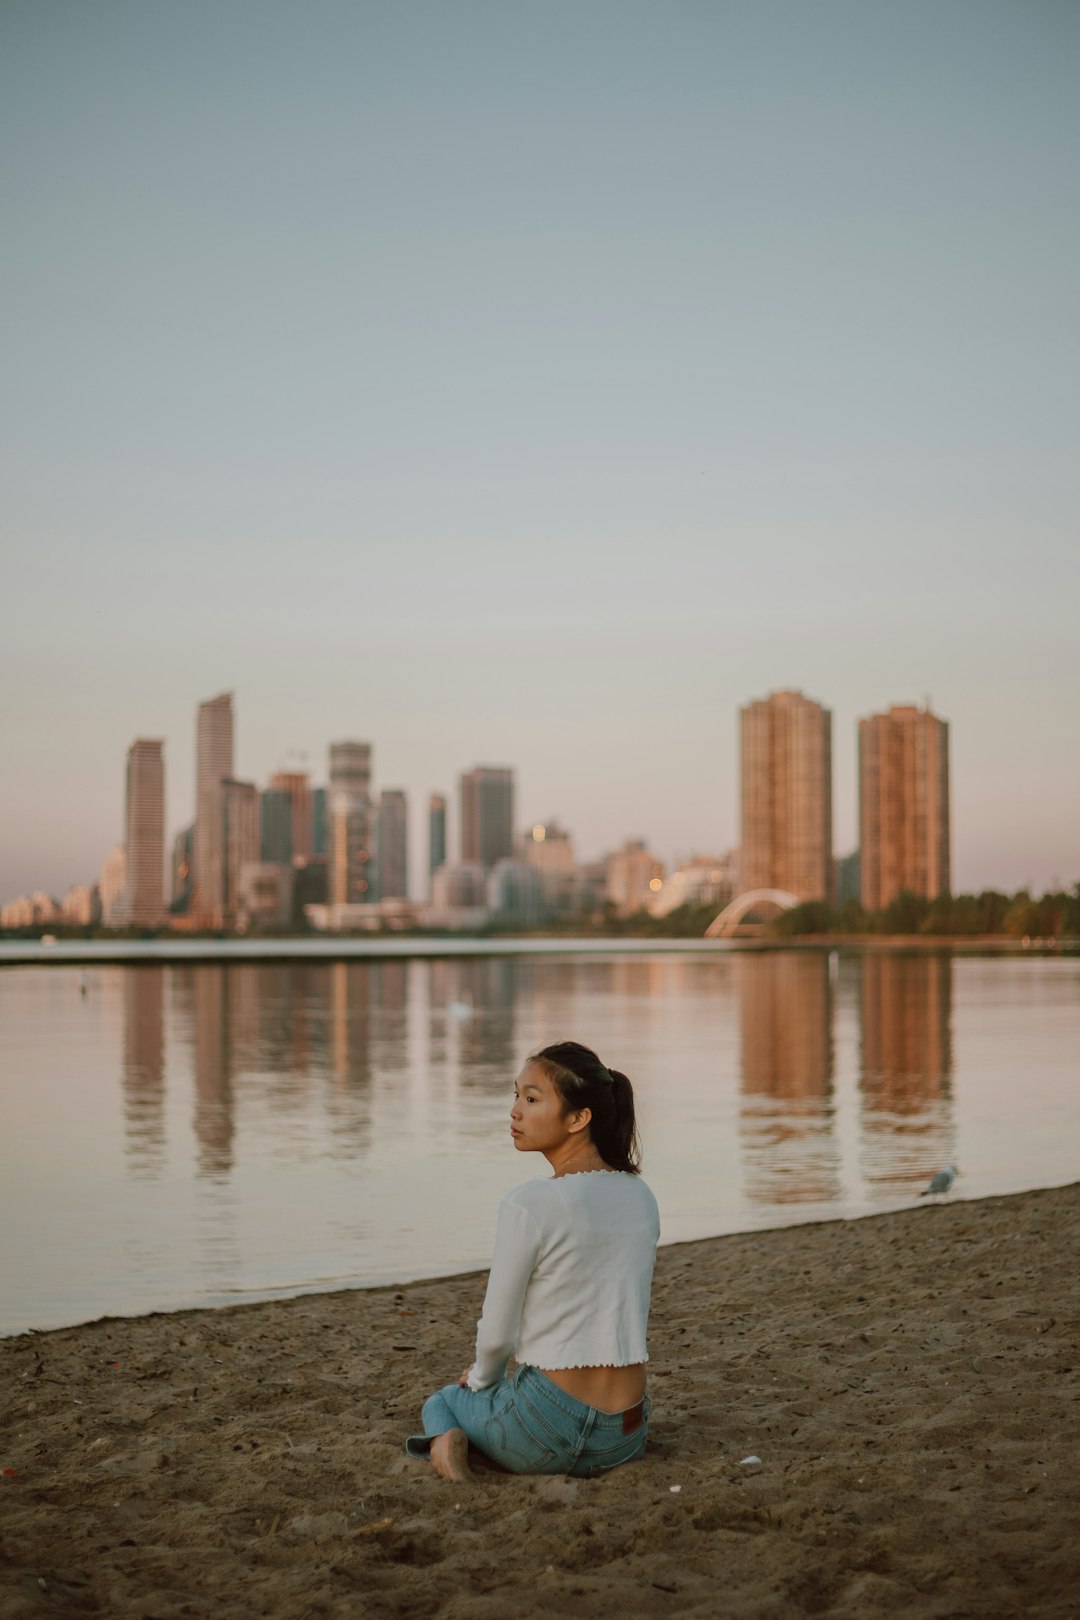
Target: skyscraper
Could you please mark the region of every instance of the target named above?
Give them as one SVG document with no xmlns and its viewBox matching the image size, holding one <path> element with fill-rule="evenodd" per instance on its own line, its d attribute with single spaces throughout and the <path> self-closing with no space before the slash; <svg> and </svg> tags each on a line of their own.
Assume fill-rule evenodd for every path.
<svg viewBox="0 0 1080 1620">
<path fill-rule="evenodd" d="M 305 771 L 279 771 L 272 775 L 269 785 L 270 790 L 287 793 L 291 806 L 291 856 L 308 856 L 316 852 L 313 840 L 313 800 L 310 779 Z M 273 855 L 263 859 L 277 859 Z"/>
<path fill-rule="evenodd" d="M 830 899 L 832 890 L 831 712 L 799 691 L 780 691 L 746 705 L 740 712 L 741 770 L 741 886 L 744 891 L 773 887 L 793 894 L 799 900 Z"/>
<path fill-rule="evenodd" d="M 407 802 L 405 792 L 398 790 L 384 790 L 379 798 L 377 834 L 378 874 L 378 895 L 380 899 L 408 898 L 407 866 Z"/>
<path fill-rule="evenodd" d="M 446 841 L 447 803 L 446 798 L 439 794 L 431 794 L 429 801 L 429 890 L 431 894 L 430 881 L 436 871 L 446 863 L 447 845 Z"/>
<path fill-rule="evenodd" d="M 948 725 L 926 709 L 909 706 L 892 706 L 887 713 L 870 716 L 859 721 L 859 772 L 861 903 L 868 910 L 881 910 L 903 891 L 928 899 L 950 893 L 950 845 Z"/>
<path fill-rule="evenodd" d="M 125 885 L 121 913 L 124 924 L 142 927 L 157 927 L 164 919 L 164 774 L 163 745 L 160 740 L 136 739 L 127 753 L 125 809 L 126 853 Z"/>
<path fill-rule="evenodd" d="M 344 741 L 330 745 L 330 780 L 327 798 L 328 900 L 330 905 L 368 903 L 375 897 L 374 831 L 370 794 L 371 746 L 362 742 Z"/>
<path fill-rule="evenodd" d="M 199 704 L 197 722 L 196 799 L 192 913 L 200 926 L 220 927 L 223 913 L 223 858 L 220 783 L 233 775 L 233 706 L 231 693 L 225 693 Z"/>
<path fill-rule="evenodd" d="M 461 859 L 463 863 L 477 862 L 488 870 L 499 860 L 513 855 L 514 799 L 514 782 L 512 769 L 480 766 L 460 777 L 460 827 Z"/>
<path fill-rule="evenodd" d="M 240 907 L 242 874 L 245 864 L 258 862 L 260 854 L 259 792 L 253 783 L 226 778 L 220 783 L 217 798 L 221 816 L 220 843 L 222 852 L 221 873 L 222 884 L 220 917 L 215 926 L 234 927 Z"/>
</svg>

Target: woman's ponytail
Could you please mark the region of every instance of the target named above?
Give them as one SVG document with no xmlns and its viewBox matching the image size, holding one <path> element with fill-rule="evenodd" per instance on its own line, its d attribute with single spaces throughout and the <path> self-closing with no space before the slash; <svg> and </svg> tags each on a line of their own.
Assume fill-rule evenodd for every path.
<svg viewBox="0 0 1080 1620">
<path fill-rule="evenodd" d="M 615 1108 L 613 1139 L 610 1151 L 600 1149 L 602 1157 L 615 1168 L 637 1173 L 640 1167 L 640 1145 L 637 1135 L 633 1089 L 628 1077 L 620 1071 L 609 1069 L 613 1085 L 613 1097 Z"/>
<path fill-rule="evenodd" d="M 641 1156 L 636 1124 L 633 1088 L 625 1073 L 605 1067 L 595 1052 L 579 1043 L 570 1041 L 547 1046 L 535 1054 L 530 1061 L 542 1067 L 551 1079 L 563 1102 L 565 1111 L 590 1108 L 590 1136 L 600 1156 L 612 1169 L 632 1174 L 639 1173 Z"/>
</svg>

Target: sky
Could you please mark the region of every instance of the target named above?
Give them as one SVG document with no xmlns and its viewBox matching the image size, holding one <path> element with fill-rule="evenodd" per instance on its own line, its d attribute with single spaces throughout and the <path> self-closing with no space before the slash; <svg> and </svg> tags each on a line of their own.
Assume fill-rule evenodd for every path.
<svg viewBox="0 0 1080 1620">
<path fill-rule="evenodd" d="M 515 766 L 519 824 L 558 817 L 586 859 L 640 836 L 664 859 L 738 844 L 737 707 L 776 688 L 798 687 L 832 710 L 836 853 L 857 844 L 856 726 L 859 716 L 926 699 L 951 726 L 954 889 L 1042 887 L 1080 880 L 1080 342 L 1080 11 L 1071 0 L 652 0 L 364 0 L 6 1 L 0 8 L 0 798 L 0 898 L 92 880 L 122 832 L 125 751 L 136 736 L 165 738 L 169 837 L 193 818 L 195 705 L 222 690 L 235 691 L 238 775 L 260 781 L 292 761 L 324 781 L 330 740 L 371 741 L 376 785 L 410 793 L 413 892 L 424 892 L 425 800 L 477 763 Z"/>
</svg>

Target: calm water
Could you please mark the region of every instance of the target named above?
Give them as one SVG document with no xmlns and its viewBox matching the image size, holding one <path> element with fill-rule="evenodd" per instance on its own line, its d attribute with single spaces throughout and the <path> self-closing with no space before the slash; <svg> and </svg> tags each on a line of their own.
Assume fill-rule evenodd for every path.
<svg viewBox="0 0 1080 1620">
<path fill-rule="evenodd" d="M 636 957 L 14 969 L 0 972 L 2 1331 L 301 1290 L 451 1273 L 487 1264 L 498 1197 L 546 1166 L 513 1151 L 506 1126 L 512 1077 L 527 1051 L 556 1037 L 582 1038 L 631 1075 L 638 1092 L 648 1177 L 660 1201 L 665 1241 L 904 1206 L 947 1161 L 961 1165 L 957 1194 L 969 1198 L 1080 1178 L 1080 961 L 797 951 L 712 957 Z"/>
</svg>

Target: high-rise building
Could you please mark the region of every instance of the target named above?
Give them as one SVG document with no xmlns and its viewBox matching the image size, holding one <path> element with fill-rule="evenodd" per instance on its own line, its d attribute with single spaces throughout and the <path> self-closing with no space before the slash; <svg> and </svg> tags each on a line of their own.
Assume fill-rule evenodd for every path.
<svg viewBox="0 0 1080 1620">
<path fill-rule="evenodd" d="M 769 888 L 784 890 L 802 901 L 833 897 L 832 831 L 831 712 L 799 691 L 779 691 L 740 709 L 741 771 L 741 886 L 744 891 Z"/>
<path fill-rule="evenodd" d="M 870 716 L 859 721 L 860 884 L 862 905 L 871 912 L 884 908 L 903 891 L 928 899 L 950 893 L 950 845 L 948 725 L 925 708 L 893 705 L 887 713 Z"/>
<path fill-rule="evenodd" d="M 445 864 L 447 856 L 447 802 L 445 797 L 439 794 L 432 794 L 429 799 L 429 858 L 428 863 L 429 885 L 429 896 L 431 892 L 430 882 L 436 872 Z"/>
<path fill-rule="evenodd" d="M 291 855 L 295 857 L 308 856 L 315 853 L 313 838 L 313 797 L 309 776 L 305 771 L 278 771 L 271 776 L 269 790 L 287 793 L 291 806 Z M 264 856 L 264 859 L 277 860 L 276 856 Z"/>
<path fill-rule="evenodd" d="M 241 906 L 243 867 L 259 861 L 260 842 L 259 793 L 254 783 L 225 778 L 219 785 L 218 800 L 221 817 L 220 838 L 222 853 L 221 919 L 214 926 L 235 927 Z"/>
<path fill-rule="evenodd" d="M 272 785 L 260 794 L 260 858 L 263 863 L 290 864 L 294 854 L 293 828 L 294 803 L 291 791 Z"/>
<path fill-rule="evenodd" d="M 380 794 L 377 825 L 378 899 L 404 899 L 408 897 L 407 826 L 407 802 L 405 793 L 400 790 L 385 790 Z"/>
<path fill-rule="evenodd" d="M 197 720 L 196 763 L 196 804 L 192 912 L 200 926 L 221 927 L 224 909 L 223 888 L 224 883 L 220 783 L 233 775 L 234 726 L 232 693 L 224 693 L 199 705 Z"/>
<path fill-rule="evenodd" d="M 126 925 L 151 928 L 161 925 L 165 912 L 164 889 L 164 773 L 163 744 L 161 740 L 137 739 L 128 750 L 126 768 L 125 814 L 126 834 L 126 871 L 121 916 Z"/>
<path fill-rule="evenodd" d="M 462 863 L 478 863 L 489 870 L 498 860 L 513 856 L 514 782 L 512 769 L 480 766 L 460 777 L 460 839 Z"/>
<path fill-rule="evenodd" d="M 327 890 L 329 905 L 362 904 L 376 900 L 375 838 L 370 791 L 371 769 L 371 745 L 362 742 L 344 741 L 330 745 L 330 779 L 327 800 L 328 881 Z"/>
</svg>

